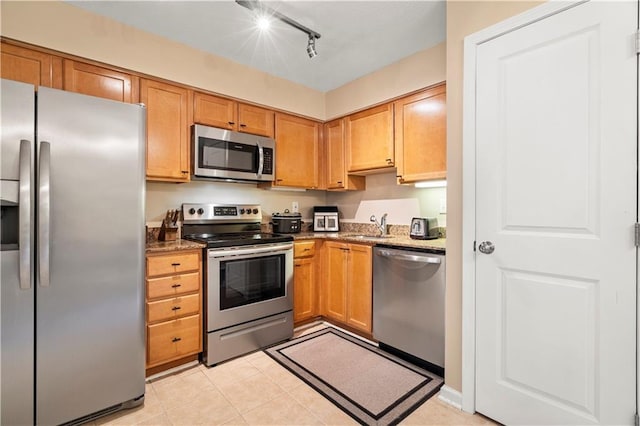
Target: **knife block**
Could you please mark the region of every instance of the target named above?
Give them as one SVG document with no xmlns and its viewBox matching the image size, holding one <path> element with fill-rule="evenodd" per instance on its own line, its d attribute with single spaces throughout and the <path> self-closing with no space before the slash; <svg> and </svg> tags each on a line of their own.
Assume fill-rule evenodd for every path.
<svg viewBox="0 0 640 426">
<path fill-rule="evenodd" d="M 165 220 L 163 220 L 159 234 L 158 239 L 160 241 L 175 241 L 177 238 L 178 230 L 178 226 L 171 226 L 167 224 Z"/>
</svg>

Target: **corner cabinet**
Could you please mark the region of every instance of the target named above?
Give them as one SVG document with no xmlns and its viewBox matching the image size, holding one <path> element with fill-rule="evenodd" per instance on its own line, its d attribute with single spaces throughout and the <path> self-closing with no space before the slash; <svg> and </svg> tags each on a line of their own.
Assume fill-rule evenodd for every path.
<svg viewBox="0 0 640 426">
<path fill-rule="evenodd" d="M 274 136 L 274 121 L 275 113 L 271 110 L 248 104 L 241 103 L 228 99 L 197 92 L 194 95 L 194 122 L 200 124 L 273 138 Z"/>
<path fill-rule="evenodd" d="M 379 172 L 385 172 L 395 168 L 393 126 L 393 104 L 390 103 L 368 109 L 345 118 L 347 165 L 347 172 L 355 174 L 365 174 Z"/>
<path fill-rule="evenodd" d="M 185 250 L 146 255 L 146 308 L 147 330 L 147 369 L 159 366 L 202 352 L 202 293 L 201 250 Z"/>
<path fill-rule="evenodd" d="M 416 94 L 398 100 L 394 103 L 395 119 L 395 134 L 397 169 L 398 183 L 411 183 L 425 180 L 442 179 L 446 178 L 446 84 L 443 83 Z"/>
<path fill-rule="evenodd" d="M 190 104 L 189 100 L 192 95 L 188 89 L 149 79 L 141 79 L 140 88 L 140 99 L 147 109 L 147 141 L 146 174 L 148 180 L 179 182 L 188 182 L 190 178 Z"/>
<path fill-rule="evenodd" d="M 319 158 L 320 134 L 320 123 L 312 120 L 281 113 L 275 113 L 275 136 L 276 146 L 275 179 L 274 186 L 296 187 L 310 189 L 320 189 Z"/>
<path fill-rule="evenodd" d="M 330 318 L 360 331 L 372 333 L 372 247 L 367 245 L 328 241 L 324 244 L 326 260 L 325 284 L 323 298 L 323 310 L 325 315 Z"/>
<path fill-rule="evenodd" d="M 293 314 L 294 323 L 297 324 L 317 317 L 319 313 L 318 306 L 318 292 L 316 275 L 317 273 L 317 264 L 315 255 L 316 251 L 316 243 L 313 239 L 308 241 L 298 241 L 294 243 L 294 291 Z"/>
<path fill-rule="evenodd" d="M 366 186 L 366 182 L 365 177 L 350 175 L 347 173 L 345 156 L 345 119 L 337 119 L 324 124 L 324 129 L 323 134 L 326 156 L 326 172 L 327 180 L 326 184 L 327 190 L 364 190 Z"/>
</svg>

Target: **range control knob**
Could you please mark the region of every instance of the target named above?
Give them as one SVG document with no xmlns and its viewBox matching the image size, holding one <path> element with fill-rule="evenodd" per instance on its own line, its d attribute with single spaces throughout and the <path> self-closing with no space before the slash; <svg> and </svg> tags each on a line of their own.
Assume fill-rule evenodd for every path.
<svg viewBox="0 0 640 426">
<path fill-rule="evenodd" d="M 199 208 L 197 211 L 198 214 L 201 215 L 204 213 L 204 209 L 203 208 Z"/>
<path fill-rule="evenodd" d="M 256 208 L 255 208 L 252 210 L 253 214 L 258 214 L 259 210 Z"/>
<path fill-rule="evenodd" d="M 242 207 L 239 211 L 240 214 L 244 214 L 245 213 L 245 209 L 243 208 Z"/>
<path fill-rule="evenodd" d="M 194 215 L 196 212 L 195 208 L 190 208 L 188 212 L 190 213 L 188 214 Z"/>
</svg>

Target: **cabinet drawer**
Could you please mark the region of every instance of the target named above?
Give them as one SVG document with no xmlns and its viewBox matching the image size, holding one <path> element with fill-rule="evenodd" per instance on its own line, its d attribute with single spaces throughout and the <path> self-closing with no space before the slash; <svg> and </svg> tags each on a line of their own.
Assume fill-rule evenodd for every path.
<svg viewBox="0 0 640 426">
<path fill-rule="evenodd" d="M 188 271 L 198 270 L 200 266 L 200 258 L 199 253 L 188 253 L 180 254 L 172 253 L 174 254 L 163 256 L 151 256 L 147 257 L 147 270 L 146 272 L 148 277 Z"/>
<path fill-rule="evenodd" d="M 147 299 L 153 299 L 163 297 L 167 297 L 179 295 L 187 293 L 199 291 L 200 287 L 200 272 L 193 272 L 195 273 L 181 274 L 167 277 L 147 279 Z"/>
<path fill-rule="evenodd" d="M 202 339 L 201 330 L 201 315 L 192 316 L 148 326 L 147 329 L 148 342 L 147 367 L 173 359 L 200 352 Z"/>
<path fill-rule="evenodd" d="M 191 295 L 150 302 L 147 305 L 147 320 L 149 323 L 158 321 L 171 320 L 188 315 L 199 314 L 200 310 L 200 294 L 193 294 Z"/>
<path fill-rule="evenodd" d="M 294 243 L 294 258 L 314 256 L 315 254 L 315 241 L 301 241 Z"/>
</svg>

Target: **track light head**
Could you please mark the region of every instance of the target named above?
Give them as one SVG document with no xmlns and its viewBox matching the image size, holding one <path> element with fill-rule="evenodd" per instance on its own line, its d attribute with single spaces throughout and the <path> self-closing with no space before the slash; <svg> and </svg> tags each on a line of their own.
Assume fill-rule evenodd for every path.
<svg viewBox="0 0 640 426">
<path fill-rule="evenodd" d="M 310 34 L 309 36 L 307 48 L 307 52 L 310 58 L 317 56 L 317 52 L 315 46 L 315 42 L 316 38 L 312 35 Z"/>
</svg>

